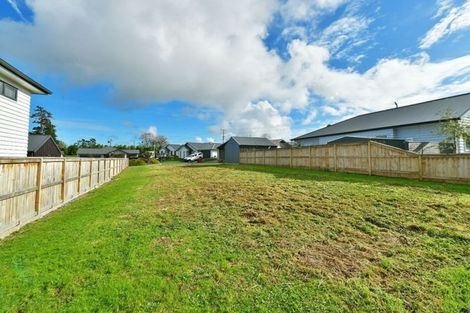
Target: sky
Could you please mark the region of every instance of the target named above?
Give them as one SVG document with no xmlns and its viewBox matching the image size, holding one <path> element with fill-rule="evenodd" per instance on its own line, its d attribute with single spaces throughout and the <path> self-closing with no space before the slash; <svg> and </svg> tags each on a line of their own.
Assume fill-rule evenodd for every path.
<svg viewBox="0 0 470 313">
<path fill-rule="evenodd" d="M 32 96 L 32 108 L 41 105 L 53 113 L 59 139 L 70 145 L 82 138 L 96 138 L 100 143 L 137 144 L 140 132 L 149 131 L 167 137 L 171 143 L 199 141 L 222 141 L 222 135 L 257 136 L 288 139 L 356 115 L 394 107 L 394 101 L 400 106 L 447 96 L 470 92 L 470 0 L 308 0 L 244 0 L 230 1 L 208 0 L 111 0 L 72 0 L 64 1 L 42 0 L 0 0 L 0 56 L 54 92 L 51 96 Z"/>
</svg>

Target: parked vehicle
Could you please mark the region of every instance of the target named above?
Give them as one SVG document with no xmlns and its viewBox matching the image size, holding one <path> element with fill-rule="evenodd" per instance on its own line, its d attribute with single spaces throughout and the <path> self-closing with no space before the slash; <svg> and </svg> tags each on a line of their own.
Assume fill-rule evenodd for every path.
<svg viewBox="0 0 470 313">
<path fill-rule="evenodd" d="M 195 162 L 203 159 L 203 153 L 201 152 L 196 152 L 184 158 L 184 161 L 187 162 Z"/>
</svg>

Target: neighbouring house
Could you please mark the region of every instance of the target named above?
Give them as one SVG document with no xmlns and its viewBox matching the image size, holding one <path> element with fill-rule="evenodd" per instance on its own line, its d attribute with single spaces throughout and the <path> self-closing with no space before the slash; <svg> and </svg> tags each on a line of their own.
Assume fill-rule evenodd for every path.
<svg viewBox="0 0 470 313">
<path fill-rule="evenodd" d="M 128 158 L 138 158 L 139 154 L 139 150 L 125 150 L 117 149 L 113 147 L 104 147 L 102 148 L 79 148 L 76 154 L 80 157 L 99 158 L 121 157 Z"/>
<path fill-rule="evenodd" d="M 361 115 L 325 127 L 295 138 L 293 140 L 303 146 L 321 145 L 331 143 L 344 137 L 401 140 L 408 142 L 409 150 L 422 153 L 440 153 L 439 144 L 447 139 L 446 135 L 439 133 L 440 123 L 447 120 L 455 120 L 470 126 L 470 93 L 460 95 L 443 98 L 385 110 Z M 461 138 L 456 148 L 456 153 L 470 153 L 470 143 Z"/>
<path fill-rule="evenodd" d="M 175 152 L 176 156 L 181 159 L 182 159 L 194 152 L 192 152 L 191 148 L 190 148 L 185 144 L 181 145 L 180 146 Z"/>
<path fill-rule="evenodd" d="M 277 145 L 277 148 L 291 148 L 292 146 L 291 144 L 283 139 L 271 139 L 272 142 Z"/>
<path fill-rule="evenodd" d="M 52 92 L 19 70 L 0 58 L 0 157 L 26 157 L 28 152 L 28 136 L 31 96 L 36 94 L 43 95 L 50 95 Z"/>
<path fill-rule="evenodd" d="M 126 154 L 127 158 L 131 159 L 135 159 L 139 158 L 140 154 L 140 151 L 136 149 L 124 149 L 120 150 L 122 151 Z"/>
<path fill-rule="evenodd" d="M 207 159 L 208 158 L 213 158 L 217 159 L 218 157 L 218 148 L 220 144 L 218 143 L 205 143 L 187 142 L 179 147 L 176 151 L 176 155 L 180 158 L 184 158 L 189 155 L 194 153 L 199 152 L 203 153 L 203 157 Z"/>
<path fill-rule="evenodd" d="M 167 157 L 169 157 L 176 156 L 176 152 L 181 145 L 179 144 L 169 144 L 167 145 L 159 151 L 160 156 Z"/>
<path fill-rule="evenodd" d="M 221 145 L 218 143 L 199 143 L 189 142 L 185 144 L 194 152 L 199 152 L 203 153 L 203 157 L 207 159 L 210 158 L 217 159 L 218 157 L 218 147 Z"/>
<path fill-rule="evenodd" d="M 275 149 L 279 146 L 267 138 L 263 137 L 232 137 L 224 143 L 218 147 L 219 151 L 219 160 L 225 163 L 240 163 L 240 151 L 248 149 Z"/>
<path fill-rule="evenodd" d="M 59 147 L 53 138 L 49 135 L 41 135 L 29 134 L 28 139 L 28 143 L 27 156 L 32 157 L 62 157 L 63 154 Z"/>
</svg>

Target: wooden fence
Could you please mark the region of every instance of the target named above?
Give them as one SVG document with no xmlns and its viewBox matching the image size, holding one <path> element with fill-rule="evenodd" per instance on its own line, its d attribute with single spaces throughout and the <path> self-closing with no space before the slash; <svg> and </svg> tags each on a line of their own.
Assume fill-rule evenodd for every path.
<svg viewBox="0 0 470 313">
<path fill-rule="evenodd" d="M 123 171 L 128 165 L 128 159 L 120 158 L 105 159 L 73 158 L 36 158 L 4 159 L 0 158 L 0 239 L 28 223 L 40 218 L 66 203 L 109 181 L 113 177 Z"/>
<path fill-rule="evenodd" d="M 375 142 L 371 141 L 362 143 L 326 145 L 283 149 L 246 150 L 240 151 L 240 164 L 259 164 L 300 168 L 311 168 L 342 172 L 360 173 L 369 175 L 401 177 L 466 183 L 470 183 L 470 155 L 434 155 L 418 154 Z"/>
</svg>

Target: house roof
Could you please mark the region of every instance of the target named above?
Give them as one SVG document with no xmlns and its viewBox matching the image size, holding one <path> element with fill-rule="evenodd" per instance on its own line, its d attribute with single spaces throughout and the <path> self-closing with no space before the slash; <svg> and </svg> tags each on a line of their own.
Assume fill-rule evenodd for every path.
<svg viewBox="0 0 470 313">
<path fill-rule="evenodd" d="M 218 143 L 205 143 L 193 142 L 189 142 L 185 144 L 191 149 L 195 151 L 212 150 L 218 149 L 217 148 L 221 145 Z"/>
<path fill-rule="evenodd" d="M 112 147 L 105 147 L 101 148 L 79 148 L 77 152 L 78 155 L 105 155 L 115 151 L 122 151 Z"/>
<path fill-rule="evenodd" d="M 447 119 L 457 119 L 470 110 L 470 93 L 433 100 L 396 108 L 389 109 L 360 115 L 314 131 L 298 137 L 293 140 L 310 138 L 369 130 L 425 123 L 441 121 L 444 115 L 448 114 Z"/>
<path fill-rule="evenodd" d="M 164 148 L 168 148 L 174 151 L 175 151 L 182 145 L 178 144 L 169 144 Z"/>
<path fill-rule="evenodd" d="M 54 140 L 50 135 L 41 135 L 29 134 L 28 137 L 28 152 L 36 152 L 51 138 L 53 142 L 57 147 L 60 152 L 60 148 L 57 145 L 57 144 Z"/>
<path fill-rule="evenodd" d="M 16 76 L 20 78 L 28 83 L 33 86 L 44 94 L 45 94 L 49 95 L 53 93 L 45 87 L 28 76 L 7 62 L 1 58 L 0 59 L 0 66 L 2 67 Z"/>
<path fill-rule="evenodd" d="M 233 139 L 240 146 L 248 146 L 269 147 L 277 147 L 277 145 L 267 138 L 263 137 L 245 137 L 233 136 L 227 141 L 218 147 L 220 148 L 224 146 L 231 139 Z"/>
<path fill-rule="evenodd" d="M 123 150 L 119 150 L 125 152 L 127 154 L 139 154 L 140 152 L 139 150 L 135 149 L 121 149 Z"/>
</svg>

